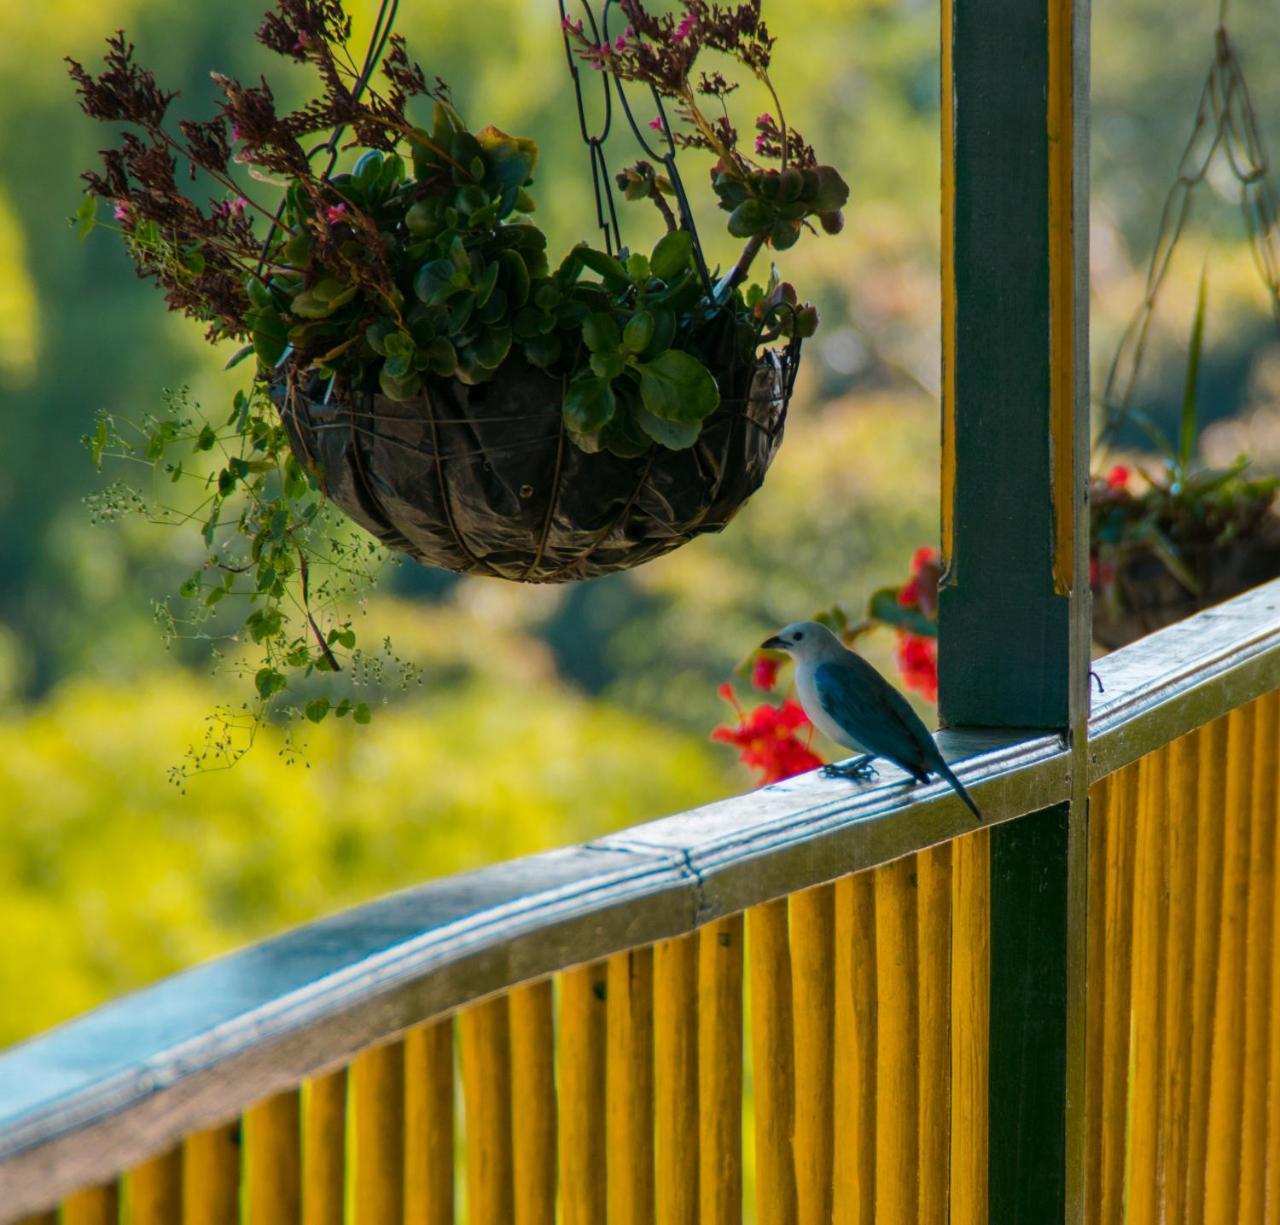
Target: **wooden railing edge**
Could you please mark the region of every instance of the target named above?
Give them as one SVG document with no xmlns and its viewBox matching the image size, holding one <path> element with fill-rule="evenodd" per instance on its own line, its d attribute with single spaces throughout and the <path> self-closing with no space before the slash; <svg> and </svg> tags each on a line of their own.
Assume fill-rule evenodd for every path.
<svg viewBox="0 0 1280 1225">
<path fill-rule="evenodd" d="M 68 1192 L 143 1160 L 193 1130 L 221 1123 L 263 1096 L 285 1089 L 423 1021 L 510 986 L 631 947 L 688 932 L 713 918 L 952 839 L 974 828 L 966 811 L 941 784 L 918 788 L 888 766 L 873 784 L 856 786 L 811 775 L 572 847 L 432 882 L 296 929 L 123 998 L 0 1055 L 0 1199 L 3 1214 L 39 1210 Z M 1091 776 L 1098 776 L 1280 684 L 1280 584 L 1279 580 L 1097 661 L 1102 690 L 1090 722 Z M 1061 802 L 1070 792 L 1070 756 L 1058 735 L 942 733 L 944 748 L 994 824 Z"/>
</svg>

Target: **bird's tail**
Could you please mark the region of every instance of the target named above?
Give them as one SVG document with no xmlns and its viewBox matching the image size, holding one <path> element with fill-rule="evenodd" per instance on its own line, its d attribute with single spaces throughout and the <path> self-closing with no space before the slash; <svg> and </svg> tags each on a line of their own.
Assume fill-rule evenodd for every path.
<svg viewBox="0 0 1280 1225">
<path fill-rule="evenodd" d="M 965 804 L 971 811 L 980 824 L 983 820 L 981 812 L 967 790 L 939 754 L 933 765 L 933 769 L 954 789 Z"/>
</svg>

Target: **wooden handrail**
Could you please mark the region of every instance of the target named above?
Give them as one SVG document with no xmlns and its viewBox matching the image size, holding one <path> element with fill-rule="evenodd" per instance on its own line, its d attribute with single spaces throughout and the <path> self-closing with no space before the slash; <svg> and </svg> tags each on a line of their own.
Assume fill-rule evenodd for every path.
<svg viewBox="0 0 1280 1225">
<path fill-rule="evenodd" d="M 560 969 L 675 935 L 765 901 L 950 840 L 972 829 L 972 819 L 945 786 L 915 787 L 898 771 L 886 765 L 875 784 L 854 785 L 813 774 L 597 840 L 426 884 L 324 919 L 179 975 L 110 1004 L 0 1056 L 0 1215 L 31 1211 L 152 1155 L 193 1130 L 211 1126 L 433 1016 Z M 1278 580 L 1100 660 L 1095 669 L 1103 686 L 1090 721 L 1090 775 L 1095 779 L 1280 685 L 1280 586 Z M 942 733 L 943 748 L 993 824 L 1059 803 L 1071 793 L 1070 754 L 1059 735 Z"/>
</svg>

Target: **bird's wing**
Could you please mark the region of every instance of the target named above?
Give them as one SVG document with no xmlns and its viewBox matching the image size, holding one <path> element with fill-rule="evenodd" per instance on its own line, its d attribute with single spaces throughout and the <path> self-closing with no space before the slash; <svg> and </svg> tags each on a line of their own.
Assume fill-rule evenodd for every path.
<svg viewBox="0 0 1280 1225">
<path fill-rule="evenodd" d="M 814 670 L 814 683 L 818 697 L 830 716 L 851 734 L 869 753 L 889 759 L 919 778 L 923 778 L 934 765 L 938 752 L 932 736 L 905 698 L 866 663 L 854 657 L 850 661 L 824 662 Z"/>
</svg>

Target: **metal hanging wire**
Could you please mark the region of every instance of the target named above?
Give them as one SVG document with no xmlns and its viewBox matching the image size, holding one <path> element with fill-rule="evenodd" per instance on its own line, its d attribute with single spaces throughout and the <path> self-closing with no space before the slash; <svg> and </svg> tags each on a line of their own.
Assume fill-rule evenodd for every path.
<svg viewBox="0 0 1280 1225">
<path fill-rule="evenodd" d="M 1147 272 L 1144 297 L 1122 336 L 1110 366 L 1101 399 L 1104 420 L 1097 444 L 1104 449 L 1129 420 L 1139 420 L 1147 430 L 1154 429 L 1133 406 L 1134 392 L 1142 366 L 1159 297 L 1179 241 L 1185 230 L 1196 190 L 1204 183 L 1210 166 L 1220 149 L 1240 189 L 1240 204 L 1255 266 L 1266 288 L 1274 320 L 1280 329 L 1280 236 L 1277 232 L 1277 200 L 1269 175 L 1269 163 L 1242 66 L 1225 24 L 1227 3 L 1222 2 L 1214 35 L 1214 55 L 1203 85 L 1190 136 L 1181 156 L 1175 180 L 1165 199 Z"/>
<path fill-rule="evenodd" d="M 675 194 L 681 227 L 693 238 L 696 265 L 705 291 L 710 298 L 713 292 L 711 278 L 676 159 L 677 150 L 667 112 L 659 93 L 651 85 L 646 89 L 660 125 L 661 150 L 653 146 L 636 118 L 622 81 L 607 67 L 591 71 L 601 78 L 602 106 L 598 131 L 589 122 L 581 60 L 575 54 L 566 29 L 563 39 L 567 63 L 575 94 L 581 136 L 589 152 L 598 223 L 605 236 L 607 251 L 616 255 L 624 246 L 613 193 L 613 181 L 604 149 L 612 129 L 614 98 L 644 156 L 661 165 Z M 574 11 L 580 11 L 596 44 L 612 41 L 611 19 L 620 9 L 620 0 L 604 0 L 600 7 L 588 0 L 575 0 Z M 565 0 L 558 0 L 562 26 L 570 20 L 569 5 Z"/>
</svg>

